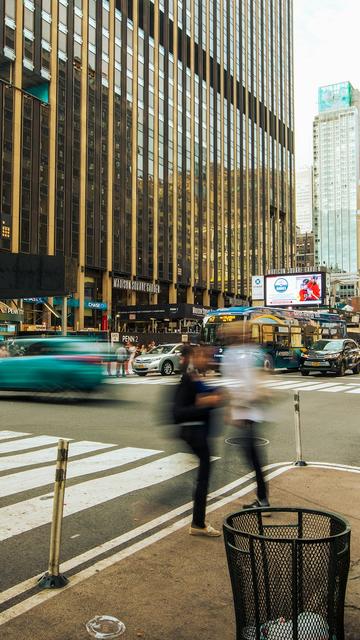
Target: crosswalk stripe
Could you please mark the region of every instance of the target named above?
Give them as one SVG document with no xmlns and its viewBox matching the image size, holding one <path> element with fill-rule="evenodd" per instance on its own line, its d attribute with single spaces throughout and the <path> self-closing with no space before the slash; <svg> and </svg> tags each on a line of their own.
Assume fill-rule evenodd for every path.
<svg viewBox="0 0 360 640">
<path fill-rule="evenodd" d="M 28 436 L 32 434 L 24 432 L 9 431 L 3 430 L 5 431 L 0 431 L 0 440 L 4 440 L 14 438 L 24 436 Z"/>
<path fill-rule="evenodd" d="M 350 391 L 346 391 L 346 387 L 351 387 L 353 385 L 360 385 L 360 381 L 357 383 L 345 383 L 346 386 L 342 386 L 338 382 L 318 383 L 316 379 L 306 382 L 300 377 L 289 379 L 287 375 L 285 380 L 267 380 L 260 383 L 269 388 L 284 390 L 290 390 L 294 389 L 314 391 L 324 391 L 333 386 L 335 392 L 345 391 L 350 393 Z M 157 377 L 158 378 L 127 378 L 123 379 L 107 380 L 108 383 L 116 384 L 135 385 L 176 385 L 180 379 L 174 377 L 170 379 Z M 226 378 L 218 378 L 211 378 L 205 379 L 206 383 L 212 386 L 222 386 L 232 388 L 232 387 L 239 388 L 240 386 L 238 381 Z"/>
<path fill-rule="evenodd" d="M 266 385 L 270 388 L 283 389 L 293 389 L 316 390 L 318 389 L 323 391 L 328 390 L 325 388 L 329 388 L 329 390 L 332 388 L 337 391 L 351 388 L 358 385 L 355 383 L 351 383 L 339 384 L 339 382 L 320 382 L 310 381 L 307 382 L 292 383 L 288 385 Z"/>
<path fill-rule="evenodd" d="M 164 377 L 137 377 L 135 378 L 113 379 L 109 379 L 105 381 L 107 384 L 130 385 L 152 385 L 161 384 L 159 385 L 168 384 L 176 384 L 180 378 L 176 377 L 167 378 L 169 377 L 162 378 Z"/>
<path fill-rule="evenodd" d="M 307 387 L 314 386 L 314 382 L 303 382 L 299 381 L 301 382 L 297 382 L 278 384 L 278 383 L 266 385 L 270 388 L 279 389 L 302 389 Z"/>
<path fill-rule="evenodd" d="M 339 384 L 337 383 L 330 382 L 324 383 L 326 382 L 320 382 L 310 381 L 308 382 L 297 382 L 299 383 L 294 382 L 286 386 L 286 387 L 282 385 L 278 385 L 273 388 L 280 389 L 286 388 L 289 389 L 300 389 L 313 388 L 313 389 L 325 387 L 337 386 Z M 270 385 L 268 386 L 272 388 Z"/>
<path fill-rule="evenodd" d="M 66 502 L 64 510 L 64 516 L 68 516 L 109 501 L 134 491 L 158 484 L 192 470 L 198 466 L 198 460 L 191 454 L 178 453 L 124 472 L 88 481 L 68 488 L 66 492 Z M 49 523 L 52 517 L 52 493 L 17 503 L 0 509 L 0 540 L 4 540 Z"/>
<path fill-rule="evenodd" d="M 68 479 L 96 473 L 137 461 L 156 454 L 161 453 L 159 450 L 145 449 L 130 447 L 120 449 L 111 451 L 84 459 L 71 462 L 68 466 L 67 475 Z M 52 465 L 35 470 L 28 470 L 5 476 L 0 478 L 0 497 L 8 496 L 42 486 L 50 484 L 54 481 L 54 465 Z"/>
<path fill-rule="evenodd" d="M 323 391 L 337 385 L 337 383 L 309 383 L 310 386 L 303 387 L 300 389 L 306 391 L 319 390 Z"/>
<path fill-rule="evenodd" d="M 264 386 L 269 387 L 273 387 L 273 388 L 277 387 L 281 387 L 292 386 L 295 384 L 302 383 L 300 379 L 299 378 L 299 382 L 293 379 L 294 380 L 288 381 L 277 381 L 271 380 L 264 382 Z"/>
<path fill-rule="evenodd" d="M 359 387 L 346 391 L 346 393 L 359 394 L 360 392 L 360 387 Z"/>
<path fill-rule="evenodd" d="M 347 390 L 349 389 L 349 385 L 342 385 L 340 384 L 328 389 L 324 389 L 324 392 L 335 392 Z"/>
<path fill-rule="evenodd" d="M 33 437 L 0 444 L 0 454 L 30 449 L 52 444 L 58 442 L 59 437 L 49 436 L 39 436 L 37 437 Z"/>
<path fill-rule="evenodd" d="M 31 452 L 8 456 L 0 457 L 0 470 L 1 472 L 29 466 L 34 466 L 48 462 L 54 462 L 55 465 L 57 452 L 55 447 L 45 449 L 34 452 Z M 112 444 L 102 443 L 88 441 L 72 442 L 69 451 L 69 458 L 84 454 L 88 454 L 98 450 L 106 449 L 117 445 Z"/>
</svg>

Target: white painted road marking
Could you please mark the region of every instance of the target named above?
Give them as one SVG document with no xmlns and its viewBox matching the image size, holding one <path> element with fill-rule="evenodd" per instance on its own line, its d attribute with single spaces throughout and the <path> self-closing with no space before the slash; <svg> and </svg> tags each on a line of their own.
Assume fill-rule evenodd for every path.
<svg viewBox="0 0 360 640">
<path fill-rule="evenodd" d="M 9 431 L 0 431 L 0 440 L 4 440 L 13 438 L 32 435 L 33 434 L 23 432 Z"/>
<path fill-rule="evenodd" d="M 312 377 L 313 380 L 305 382 L 302 377 L 294 377 L 290 378 L 286 375 L 282 376 L 273 376 L 273 378 L 262 383 L 267 387 L 282 390 L 303 390 L 316 391 L 318 390 L 322 392 L 327 390 L 327 388 L 334 387 L 334 392 L 352 392 L 346 390 L 347 387 L 359 386 L 359 390 L 352 393 L 360 393 L 360 379 L 357 377 L 351 378 L 359 381 L 354 383 L 344 382 L 344 386 L 338 384 L 340 382 L 317 382 L 317 377 Z M 106 380 L 107 383 L 116 384 L 124 384 L 125 386 L 140 385 L 173 385 L 177 384 L 179 379 L 177 377 L 167 378 L 158 377 L 142 378 L 130 378 L 121 379 L 113 379 Z M 209 385 L 231 387 L 240 387 L 239 382 L 226 378 L 217 377 L 219 378 L 207 378 L 205 382 Z"/>
<path fill-rule="evenodd" d="M 15 605 L 7 610 L 1 613 L 0 626 L 13 619 L 25 613 L 40 604 L 80 583 L 112 565 L 144 549 L 152 544 L 161 540 L 189 524 L 191 520 L 191 516 L 187 516 L 172 523 L 165 528 L 140 541 L 136 542 L 131 546 L 125 548 L 118 551 L 111 556 L 99 561 L 87 568 L 72 576 L 68 585 L 62 590 L 44 590 Z M 208 506 L 207 512 L 212 512 L 249 493 L 256 488 L 256 483 L 254 482 L 249 485 L 230 495 L 223 498 Z M 265 476 L 266 482 L 295 467 L 285 466 L 279 468 Z M 66 571 L 65 562 L 61 570 Z"/>
<path fill-rule="evenodd" d="M 22 615 L 37 606 L 56 596 L 89 578 L 96 575 L 101 571 L 129 557 L 184 527 L 190 522 L 191 518 L 187 516 L 170 524 L 165 528 L 113 554 L 72 576 L 68 585 L 62 590 L 44 590 L 7 609 L 1 613 L 0 626 Z M 256 487 L 256 483 L 251 484 L 230 495 L 223 498 L 208 506 L 207 512 L 212 512 L 249 493 Z M 0 594 L 0 602 L 5 602 L 29 589 L 35 584 L 36 578 L 32 578 Z M 272 467 L 280 467 L 265 476 L 266 482 L 286 472 L 297 468 L 287 463 L 280 463 Z M 61 568 L 65 572 L 70 569 L 74 559 L 64 563 Z M 329 464 L 328 468 L 335 469 L 344 470 L 342 465 Z M 176 515 L 173 511 L 161 517 L 170 520 Z M 326 468 L 326 463 L 308 463 L 315 467 Z M 143 526 L 151 525 L 158 526 L 154 521 Z M 348 467 L 346 470 L 350 472 L 357 468 Z M 116 546 L 120 544 L 118 538 Z M 136 530 L 130 533 L 135 534 Z"/>
<path fill-rule="evenodd" d="M 300 389 L 298 390 L 309 388 L 311 387 L 316 388 L 320 388 L 325 385 L 326 387 L 330 387 L 333 385 L 337 386 L 337 383 L 327 382 L 329 383 L 318 383 L 314 381 L 308 382 L 299 381 L 299 382 L 284 383 L 282 384 L 276 383 L 276 385 L 268 384 L 267 387 L 277 389 Z"/>
<path fill-rule="evenodd" d="M 75 478 L 96 473 L 137 461 L 162 452 L 158 450 L 146 449 L 127 447 L 126 448 L 115 450 L 80 460 L 74 461 L 69 463 L 67 473 L 67 479 Z M 19 472 L 11 475 L 0 477 L 0 497 L 4 497 L 53 483 L 55 475 L 53 465 L 35 470 L 31 470 Z"/>
<path fill-rule="evenodd" d="M 298 381 L 296 380 L 279 381 L 269 380 L 263 382 L 264 386 L 276 388 L 282 386 L 280 387 L 292 386 L 295 384 L 303 383 L 302 382 L 300 378 Z"/>
<path fill-rule="evenodd" d="M 125 533 L 88 550 L 81 554 L 62 563 L 61 568 L 62 572 L 67 572 L 108 552 L 156 528 L 169 522 L 173 519 L 189 511 L 192 507 L 193 503 L 190 501 L 168 512 Z M 20 595 L 33 587 L 40 575 L 38 575 L 19 583 L 0 593 L 0 604 L 1 604 Z M 225 494 L 237 489 L 255 477 L 255 472 L 249 472 L 248 474 L 212 492 L 208 496 L 208 501 L 214 500 L 221 497 Z M 270 464 L 262 468 L 264 473 L 270 470 L 287 467 L 293 463 L 289 462 L 279 462 Z M 235 494 L 231 493 L 230 499 L 234 499 Z M 247 489 L 251 490 L 252 484 Z M 206 508 L 209 512 L 210 505 Z"/>
<path fill-rule="evenodd" d="M 68 488 L 66 492 L 66 503 L 63 511 L 65 517 L 114 499 L 131 492 L 158 484 L 192 470 L 198 466 L 197 458 L 190 454 L 178 453 L 124 472 L 88 481 Z M 0 540 L 4 540 L 51 522 L 52 516 L 52 493 L 17 503 L 0 509 Z"/>
<path fill-rule="evenodd" d="M 59 439 L 58 437 L 50 436 L 39 436 L 37 437 L 32 437 L 14 441 L 2 443 L 0 445 L 0 454 L 18 451 L 36 448 L 47 445 L 57 443 Z"/>
<path fill-rule="evenodd" d="M 314 383 L 307 383 L 311 386 L 302 387 L 298 389 L 300 390 L 309 391 L 315 390 L 319 390 L 324 391 L 322 390 L 328 389 L 334 386 L 338 386 L 337 383 L 318 383 L 312 384 Z"/>
<path fill-rule="evenodd" d="M 38 465 L 44 463 L 51 462 L 56 463 L 57 449 L 53 447 L 44 449 L 38 451 L 8 456 L 0 457 L 0 471 L 6 471 L 19 468 Z M 91 453 L 95 451 L 110 448 L 118 445 L 101 443 L 89 441 L 82 441 L 78 442 L 71 442 L 71 446 L 69 449 L 69 453 L 68 457 L 72 458 L 79 455 Z"/>
<path fill-rule="evenodd" d="M 342 385 L 340 384 L 328 389 L 324 389 L 324 392 L 333 392 L 344 391 L 348 391 L 350 385 Z"/>
</svg>

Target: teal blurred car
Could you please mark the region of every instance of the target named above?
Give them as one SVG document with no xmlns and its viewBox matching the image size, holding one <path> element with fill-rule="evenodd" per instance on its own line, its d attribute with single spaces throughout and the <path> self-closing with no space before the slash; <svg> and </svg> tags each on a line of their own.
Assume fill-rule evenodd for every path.
<svg viewBox="0 0 360 640">
<path fill-rule="evenodd" d="M 78 340 L 70 338 L 46 338 L 16 339 L 7 343 L 8 357 L 0 357 L 0 390 L 45 392 L 82 391 L 88 392 L 96 389 L 103 382 L 103 371 L 101 350 L 97 343 L 92 343 L 85 340 Z"/>
</svg>

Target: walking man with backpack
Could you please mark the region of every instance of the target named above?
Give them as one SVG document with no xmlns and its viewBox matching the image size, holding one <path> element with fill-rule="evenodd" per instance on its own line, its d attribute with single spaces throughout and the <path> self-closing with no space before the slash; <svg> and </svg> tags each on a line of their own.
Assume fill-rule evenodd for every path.
<svg viewBox="0 0 360 640">
<path fill-rule="evenodd" d="M 179 429 L 179 437 L 187 444 L 189 448 L 199 459 L 199 469 L 193 495 L 194 500 L 192 521 L 189 531 L 190 535 L 217 537 L 222 534 L 205 520 L 206 507 L 210 470 L 210 449 L 208 440 L 211 414 L 213 410 L 219 407 L 222 402 L 222 395 L 215 389 L 209 387 L 201 376 L 206 368 L 208 359 L 205 350 L 200 347 L 194 349 L 186 344 L 182 351 L 182 362 L 183 374 L 175 393 L 173 408 L 173 418 Z"/>
</svg>

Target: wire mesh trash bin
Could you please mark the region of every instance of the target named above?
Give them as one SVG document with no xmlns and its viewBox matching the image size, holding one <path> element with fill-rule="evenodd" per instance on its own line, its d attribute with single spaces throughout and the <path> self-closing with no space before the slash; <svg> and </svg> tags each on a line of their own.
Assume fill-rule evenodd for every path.
<svg viewBox="0 0 360 640">
<path fill-rule="evenodd" d="M 260 508 L 241 511 L 228 516 L 224 523 L 224 539 L 232 587 L 235 611 L 237 640 L 344 640 L 344 602 L 350 559 L 350 526 L 342 517 L 325 511 L 297 508 Z M 264 520 L 263 513 L 270 511 L 273 518 Z"/>
</svg>

